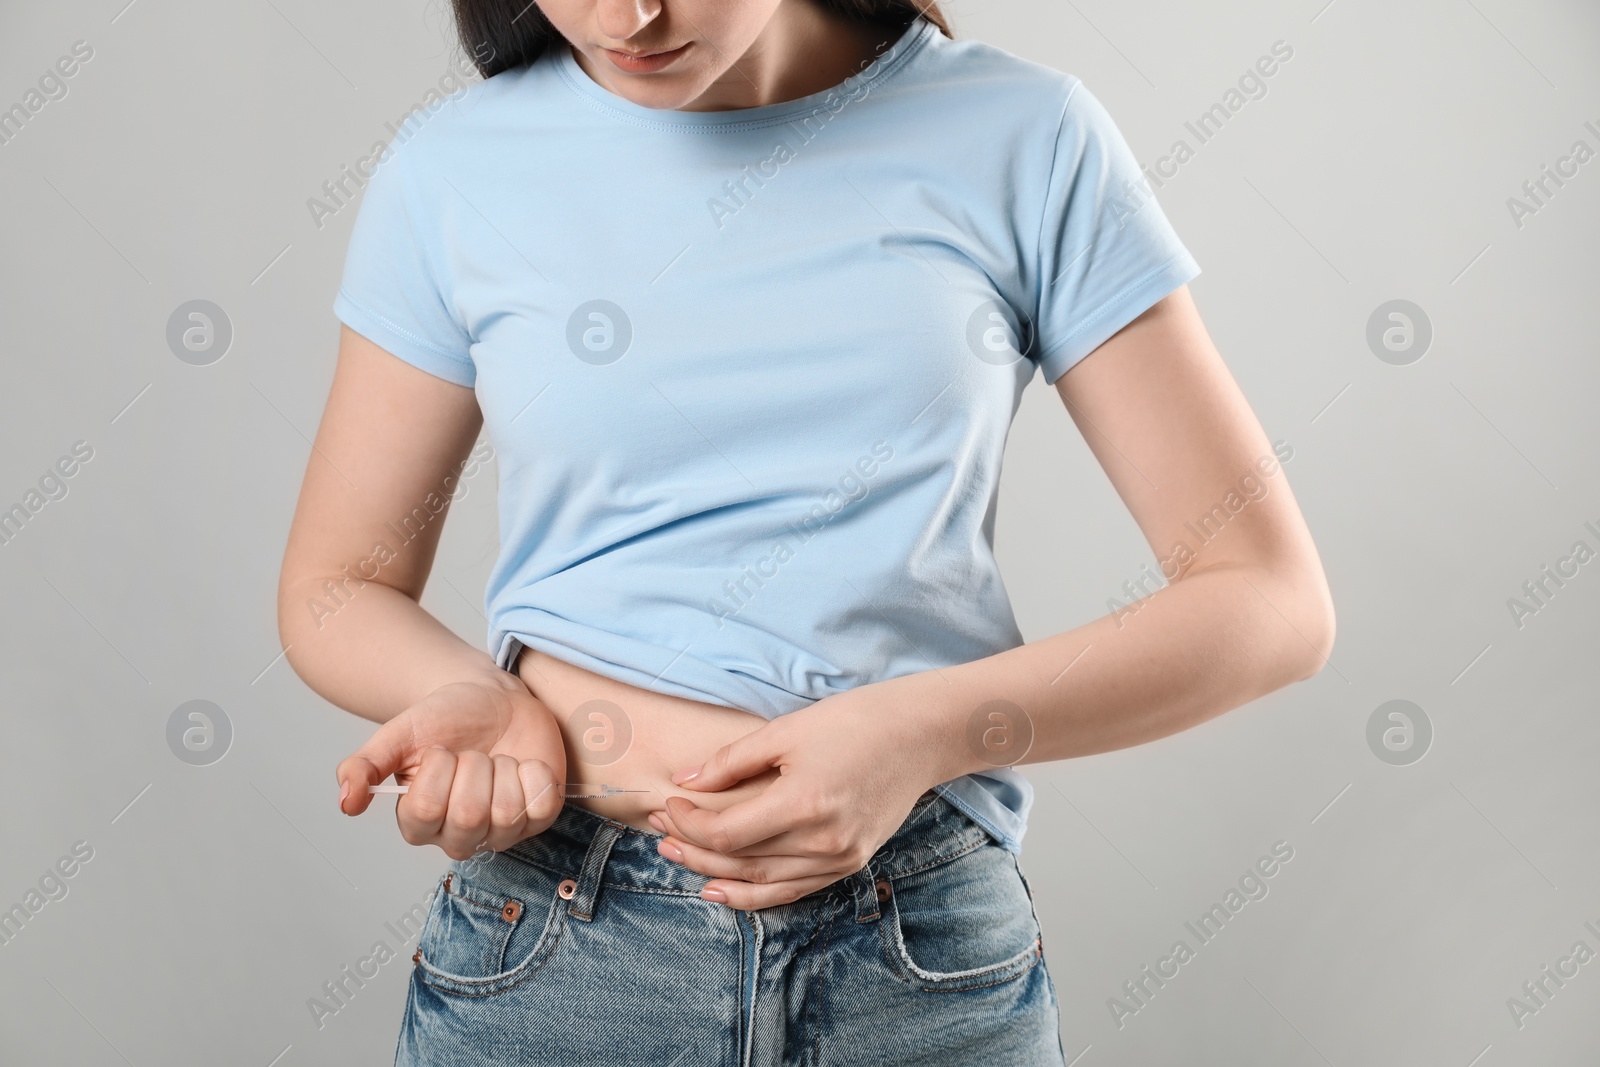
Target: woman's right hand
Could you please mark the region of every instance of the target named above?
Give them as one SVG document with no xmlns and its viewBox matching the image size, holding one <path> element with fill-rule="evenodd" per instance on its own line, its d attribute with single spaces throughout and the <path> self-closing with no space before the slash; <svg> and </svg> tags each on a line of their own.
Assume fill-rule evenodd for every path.
<svg viewBox="0 0 1600 1067">
<path fill-rule="evenodd" d="M 462 682 L 446 684 L 378 728 L 367 743 L 337 766 L 341 811 L 352 816 L 365 811 L 372 799 L 367 789 L 391 776 L 411 789 L 397 799 L 396 816 L 403 838 L 412 845 L 437 844 L 450 858 L 463 861 L 485 847 L 499 851 L 547 829 L 561 810 L 567 759 L 560 730 L 548 708 L 515 680 L 502 685 Z"/>
</svg>

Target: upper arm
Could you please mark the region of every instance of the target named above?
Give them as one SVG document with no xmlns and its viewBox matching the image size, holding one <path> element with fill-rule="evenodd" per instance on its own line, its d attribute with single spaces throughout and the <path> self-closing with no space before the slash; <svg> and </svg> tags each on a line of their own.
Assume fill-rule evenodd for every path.
<svg viewBox="0 0 1600 1067">
<path fill-rule="evenodd" d="M 483 421 L 474 391 L 416 368 L 349 328 L 342 325 L 338 360 L 328 400 L 315 440 L 289 537 L 280 580 L 280 596 L 298 580 L 339 576 L 344 568 L 361 579 L 378 581 L 419 599 L 431 566 L 449 502 L 467 454 Z"/>
<path fill-rule="evenodd" d="M 1152 305 L 1055 382 L 1058 394 L 1163 566 L 1169 581 L 1194 567 L 1249 563 L 1285 571 L 1294 580 L 1324 581 L 1314 546 L 1271 443 L 1210 339 L 1186 285 Z"/>
</svg>

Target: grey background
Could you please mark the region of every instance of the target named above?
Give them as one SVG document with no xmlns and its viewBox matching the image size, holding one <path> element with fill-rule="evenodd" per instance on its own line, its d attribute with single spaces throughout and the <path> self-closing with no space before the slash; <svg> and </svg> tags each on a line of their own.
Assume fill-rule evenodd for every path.
<svg viewBox="0 0 1600 1067">
<path fill-rule="evenodd" d="M 1600 10 L 1577 0 L 1155 4 L 1088 0 L 970 0 L 950 7 L 958 32 L 1079 75 L 1106 104 L 1142 161 L 1151 162 L 1280 38 L 1295 54 L 1158 195 L 1205 272 L 1192 286 L 1211 332 L 1270 435 L 1295 448 L 1287 470 L 1322 552 L 1339 610 L 1338 648 L 1320 676 L 1179 735 L 1131 750 L 1026 769 L 1039 790 L 1023 861 L 1037 893 L 1070 1061 L 1094 1065 L 1580 1065 L 1600 1049 L 1600 962 L 1590 962 L 1519 1029 L 1506 1000 L 1600 924 L 1596 699 L 1600 562 L 1590 563 L 1519 629 L 1505 602 L 1600 522 L 1595 416 L 1600 160 L 1590 162 L 1519 229 L 1505 201 L 1600 122 Z M 79 439 L 95 455 L 0 554 L 4 697 L 0 909 L 12 907 L 80 839 L 95 855 L 0 953 L 0 1060 L 7 1063 L 388 1064 L 409 971 L 408 947 L 319 1029 L 306 1004 L 429 891 L 444 857 L 403 844 L 385 817 L 347 820 L 335 812 L 332 769 L 372 728 L 310 694 L 279 657 L 273 597 L 284 537 L 333 366 L 337 326 L 330 310 L 354 208 L 315 228 L 304 203 L 439 80 L 455 47 L 442 4 L 282 0 L 5 4 L 0 10 L 0 106 L 8 107 L 81 38 L 96 54 L 0 154 L 4 384 L 0 418 L 0 506 L 10 507 Z M 1095 618 L 1152 556 L 1052 392 L 1036 378 L 1015 424 L 1002 495 L 999 551 L 1026 637 L 1036 638 Z M 492 469 L 457 503 L 423 604 L 472 642 L 484 638 L 477 603 L 496 549 Z M 1106 1005 L 1281 839 L 1295 856 L 1195 959 L 1119 1029 Z M 164 340 L 169 314 L 194 298 L 217 302 L 235 329 L 227 357 L 207 367 L 180 362 Z M 1405 367 L 1380 361 L 1365 343 L 1367 317 L 1394 298 L 1420 304 L 1435 330 L 1426 357 Z M 1424 708 L 1435 734 L 1422 761 L 1394 767 L 1368 749 L 1367 719 L 1392 698 Z M 167 747 L 173 709 L 198 698 L 221 706 L 235 735 L 224 759 L 195 767 Z"/>
</svg>

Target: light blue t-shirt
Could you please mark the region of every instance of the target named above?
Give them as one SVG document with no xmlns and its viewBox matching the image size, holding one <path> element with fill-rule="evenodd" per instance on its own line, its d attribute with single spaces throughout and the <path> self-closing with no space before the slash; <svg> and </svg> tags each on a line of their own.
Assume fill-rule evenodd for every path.
<svg viewBox="0 0 1600 1067">
<path fill-rule="evenodd" d="M 499 460 L 500 554 L 486 590 L 489 651 L 507 668 L 521 644 L 628 684 L 774 718 L 867 683 L 984 658 L 1022 643 L 992 550 L 1002 452 L 1022 392 L 1038 368 L 1050 383 L 1199 269 L 1160 210 L 1112 119 L 1078 79 L 977 41 L 951 41 L 920 17 L 871 64 L 832 90 L 766 107 L 706 112 L 646 109 L 589 79 L 563 44 L 415 115 L 380 159 L 363 196 L 334 310 L 349 327 L 421 370 L 475 390 Z M 1004 766 L 942 784 L 939 791 L 1012 850 L 1019 852 L 1033 789 L 1018 771 Z"/>
</svg>

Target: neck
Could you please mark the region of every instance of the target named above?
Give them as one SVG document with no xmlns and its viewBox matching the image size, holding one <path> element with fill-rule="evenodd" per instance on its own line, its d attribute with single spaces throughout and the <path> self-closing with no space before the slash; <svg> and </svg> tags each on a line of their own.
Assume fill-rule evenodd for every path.
<svg viewBox="0 0 1600 1067">
<path fill-rule="evenodd" d="M 717 111 L 757 107 L 796 99 L 830 89 L 861 69 L 892 42 L 899 30 L 845 19 L 813 3 L 790 0 L 781 3 L 750 47 L 700 95 L 677 109 L 685 111 Z M 592 64 L 579 49 L 572 53 L 582 69 L 600 85 L 613 89 L 609 72 Z"/>
</svg>

